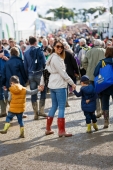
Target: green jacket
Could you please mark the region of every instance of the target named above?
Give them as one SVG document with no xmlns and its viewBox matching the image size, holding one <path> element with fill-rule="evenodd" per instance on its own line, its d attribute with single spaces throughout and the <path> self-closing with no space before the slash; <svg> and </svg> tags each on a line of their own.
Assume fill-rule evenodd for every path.
<svg viewBox="0 0 113 170">
<path fill-rule="evenodd" d="M 98 46 L 96 46 L 94 47 L 87 52 L 83 61 L 82 60 L 82 65 L 85 70 L 86 70 L 86 74 L 92 82 L 93 80 L 94 82 L 94 72 L 95 68 L 101 59 L 102 60 L 104 57 L 105 59 L 105 49 L 102 48 Z"/>
</svg>

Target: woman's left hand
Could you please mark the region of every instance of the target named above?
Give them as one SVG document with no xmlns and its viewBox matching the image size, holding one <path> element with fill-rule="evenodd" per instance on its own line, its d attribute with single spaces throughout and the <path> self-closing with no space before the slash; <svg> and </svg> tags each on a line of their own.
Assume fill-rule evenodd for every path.
<svg viewBox="0 0 113 170">
<path fill-rule="evenodd" d="M 74 90 L 76 90 L 76 85 L 74 83 L 72 86 L 73 91 Z"/>
<path fill-rule="evenodd" d="M 45 90 L 44 89 L 44 87 L 45 86 L 42 85 L 38 86 L 38 90 L 41 91 Z"/>
</svg>

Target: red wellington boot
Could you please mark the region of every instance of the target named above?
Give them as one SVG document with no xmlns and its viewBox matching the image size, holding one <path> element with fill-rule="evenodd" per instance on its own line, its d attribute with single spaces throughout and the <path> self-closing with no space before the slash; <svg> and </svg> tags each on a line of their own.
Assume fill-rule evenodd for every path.
<svg viewBox="0 0 113 170">
<path fill-rule="evenodd" d="M 67 137 L 71 137 L 72 135 L 73 134 L 69 134 L 65 132 L 65 118 L 58 118 L 57 122 L 58 126 L 58 133 L 59 137 L 64 137 L 62 136 Z"/>
<path fill-rule="evenodd" d="M 47 117 L 46 132 L 45 133 L 46 135 L 50 135 L 54 133 L 55 132 L 51 131 L 51 126 L 53 121 L 53 117 Z"/>
</svg>

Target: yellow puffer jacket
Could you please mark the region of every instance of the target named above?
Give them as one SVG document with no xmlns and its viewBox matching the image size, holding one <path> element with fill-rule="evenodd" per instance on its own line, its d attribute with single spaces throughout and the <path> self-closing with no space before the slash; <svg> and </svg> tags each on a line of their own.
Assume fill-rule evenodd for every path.
<svg viewBox="0 0 113 170">
<path fill-rule="evenodd" d="M 25 111 L 26 101 L 26 87 L 25 89 L 22 85 L 18 84 L 16 84 L 14 85 L 9 88 L 11 95 L 11 99 L 9 111 L 13 113 L 21 113 Z"/>
</svg>

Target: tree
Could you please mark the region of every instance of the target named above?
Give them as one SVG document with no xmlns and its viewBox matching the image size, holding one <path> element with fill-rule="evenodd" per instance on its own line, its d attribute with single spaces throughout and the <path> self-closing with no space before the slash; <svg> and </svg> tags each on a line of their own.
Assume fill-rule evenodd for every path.
<svg viewBox="0 0 113 170">
<path fill-rule="evenodd" d="M 104 7 L 100 7 L 102 6 L 99 7 L 86 9 L 82 8 L 84 9 L 79 9 L 77 14 L 77 18 L 83 22 L 85 22 L 89 19 L 89 15 L 87 14 L 92 14 L 96 12 L 97 11 L 99 11 L 99 14 L 102 15 L 106 10 L 106 8 Z M 97 15 L 97 17 L 98 17 L 98 16 Z"/>
<path fill-rule="evenodd" d="M 65 19 L 66 19 L 66 18 L 70 20 L 70 19 L 74 19 L 75 13 L 74 15 L 74 11 L 71 9 L 67 9 L 69 8 L 63 7 L 61 5 L 61 7 L 53 9 L 49 9 L 47 12 L 47 14 L 52 13 L 54 13 L 54 18 L 55 20 L 59 19 L 63 19 L 61 18 Z"/>
<path fill-rule="evenodd" d="M 87 13 L 93 14 L 94 13 L 97 11 L 99 11 L 100 15 L 102 15 L 106 10 L 106 8 L 104 7 L 100 7 L 102 6 L 94 8 L 89 8 L 87 11 Z"/>
</svg>

